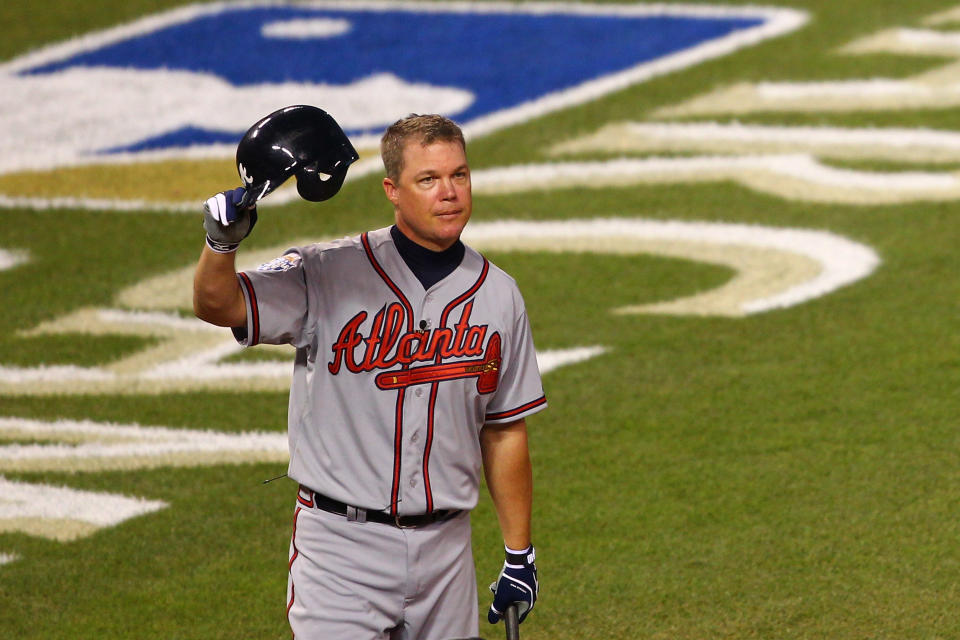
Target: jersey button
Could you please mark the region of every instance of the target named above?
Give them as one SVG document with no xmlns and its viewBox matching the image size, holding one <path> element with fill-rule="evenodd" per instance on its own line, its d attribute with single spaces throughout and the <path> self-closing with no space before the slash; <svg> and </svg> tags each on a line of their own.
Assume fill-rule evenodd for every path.
<svg viewBox="0 0 960 640">
<path fill-rule="evenodd" d="M 418 398 L 423 396 L 423 391 L 420 387 L 415 390 L 415 394 Z"/>
</svg>

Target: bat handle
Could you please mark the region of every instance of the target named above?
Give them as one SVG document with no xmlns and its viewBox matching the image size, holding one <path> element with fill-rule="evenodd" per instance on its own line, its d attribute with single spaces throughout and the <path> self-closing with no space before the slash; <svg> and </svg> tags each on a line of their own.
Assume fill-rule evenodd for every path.
<svg viewBox="0 0 960 640">
<path fill-rule="evenodd" d="M 511 604 L 506 609 L 504 616 L 505 631 L 507 640 L 519 640 L 519 617 L 516 604 Z"/>
</svg>

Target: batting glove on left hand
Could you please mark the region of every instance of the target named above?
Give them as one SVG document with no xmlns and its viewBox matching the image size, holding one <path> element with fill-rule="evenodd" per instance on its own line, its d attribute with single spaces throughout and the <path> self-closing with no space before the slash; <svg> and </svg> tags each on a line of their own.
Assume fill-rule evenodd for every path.
<svg viewBox="0 0 960 640">
<path fill-rule="evenodd" d="M 537 599 L 539 587 L 535 562 L 535 551 L 532 545 L 520 553 L 507 548 L 505 562 L 497 581 L 491 584 L 490 588 L 494 595 L 494 600 L 488 612 L 488 621 L 492 624 L 496 624 L 501 618 L 509 605 L 516 603 L 519 621 L 521 624 L 533 608 Z"/>
<path fill-rule="evenodd" d="M 207 199 L 204 205 L 204 214 L 203 223 L 207 236 L 207 245 L 214 251 L 218 253 L 231 253 L 237 250 L 240 243 L 252 230 L 257 220 L 256 206 L 241 210 L 238 206 L 246 192 L 243 186 L 235 189 L 219 193 Z"/>
</svg>

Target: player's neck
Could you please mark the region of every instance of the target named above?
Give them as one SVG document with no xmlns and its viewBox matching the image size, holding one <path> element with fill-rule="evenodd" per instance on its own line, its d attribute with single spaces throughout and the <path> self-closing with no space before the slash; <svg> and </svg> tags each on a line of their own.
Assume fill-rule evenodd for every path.
<svg viewBox="0 0 960 640">
<path fill-rule="evenodd" d="M 426 290 L 444 278 L 455 270 L 461 262 L 465 253 L 465 248 L 462 242 L 458 240 L 448 248 L 442 251 L 434 251 L 418 244 L 406 237 L 395 224 L 391 227 L 390 232 L 398 251 L 405 262 Z"/>
</svg>

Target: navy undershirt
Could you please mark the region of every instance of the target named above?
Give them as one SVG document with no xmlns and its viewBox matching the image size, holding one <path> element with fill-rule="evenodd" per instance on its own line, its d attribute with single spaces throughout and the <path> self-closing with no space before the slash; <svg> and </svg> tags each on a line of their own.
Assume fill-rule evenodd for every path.
<svg viewBox="0 0 960 640">
<path fill-rule="evenodd" d="M 465 245 L 459 240 L 445 250 L 438 252 L 422 246 L 409 239 L 395 225 L 389 230 L 401 257 L 426 290 L 454 271 L 460 264 L 465 254 Z"/>
</svg>

